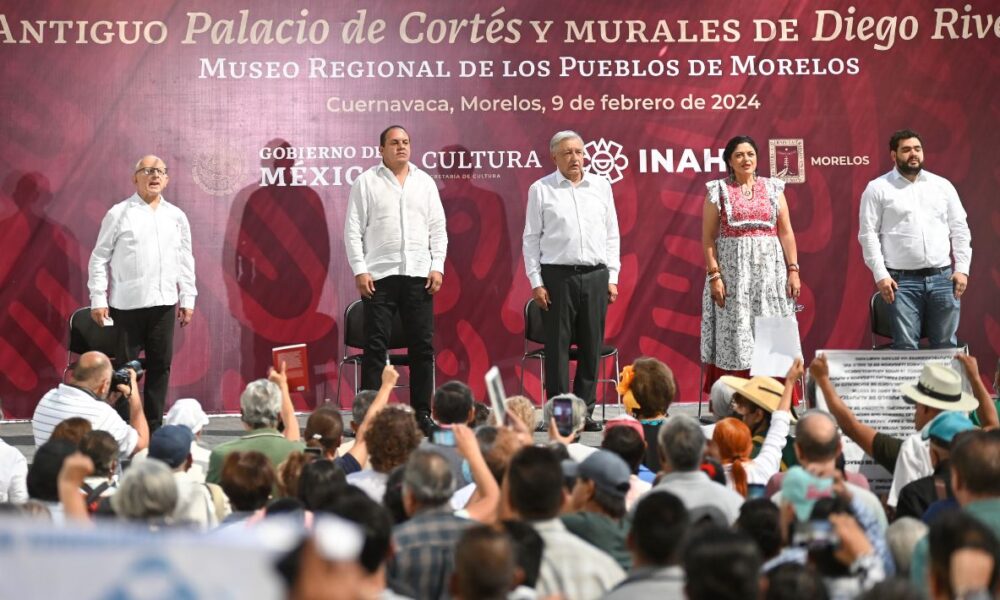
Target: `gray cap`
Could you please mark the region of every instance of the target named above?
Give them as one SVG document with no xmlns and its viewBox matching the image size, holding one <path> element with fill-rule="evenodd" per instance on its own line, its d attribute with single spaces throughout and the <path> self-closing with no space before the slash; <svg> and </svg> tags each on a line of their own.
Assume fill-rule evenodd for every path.
<svg viewBox="0 0 1000 600">
<path fill-rule="evenodd" d="M 563 461 L 562 465 L 564 477 L 580 477 L 594 482 L 597 488 L 610 495 L 616 497 L 624 498 L 629 490 L 631 472 L 626 462 L 616 454 L 606 450 L 597 450 L 580 463 L 576 463 L 572 461 Z"/>
</svg>

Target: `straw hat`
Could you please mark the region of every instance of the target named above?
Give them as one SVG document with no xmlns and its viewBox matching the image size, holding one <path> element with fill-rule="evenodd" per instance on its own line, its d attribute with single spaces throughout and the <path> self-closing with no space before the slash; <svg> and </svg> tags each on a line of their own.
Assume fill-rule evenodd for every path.
<svg viewBox="0 0 1000 600">
<path fill-rule="evenodd" d="M 900 387 L 900 391 L 909 401 L 945 411 L 956 411 L 969 412 L 978 408 L 978 401 L 972 395 L 962 391 L 962 381 L 960 376 L 956 371 L 946 364 L 929 362 L 924 364 L 919 380 L 914 384 L 905 384 Z"/>
<path fill-rule="evenodd" d="M 769 413 L 773 413 L 779 405 L 784 389 L 784 385 L 772 377 L 762 376 L 755 376 L 748 380 L 742 378 L 724 375 L 721 379 L 738 393 Z M 792 421 L 796 420 L 793 414 Z"/>
</svg>

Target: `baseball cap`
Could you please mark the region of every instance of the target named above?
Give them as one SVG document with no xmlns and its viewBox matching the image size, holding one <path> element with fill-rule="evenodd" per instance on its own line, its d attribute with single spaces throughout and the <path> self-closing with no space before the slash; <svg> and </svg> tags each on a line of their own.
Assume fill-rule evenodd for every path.
<svg viewBox="0 0 1000 600">
<path fill-rule="evenodd" d="M 631 472 L 624 460 L 614 453 L 604 450 L 597 450 L 580 463 L 576 463 L 572 461 L 563 461 L 562 465 L 564 477 L 580 477 L 594 482 L 597 488 L 614 497 L 624 498 L 629 490 Z"/>
<path fill-rule="evenodd" d="M 179 467 L 188 457 L 194 437 L 190 429 L 181 425 L 164 425 L 153 433 L 150 439 L 148 457 L 159 459 L 173 469 Z"/>
<path fill-rule="evenodd" d="M 962 412 L 951 411 L 944 412 L 935 417 L 923 431 L 921 435 L 922 439 L 926 440 L 930 439 L 944 446 L 949 446 L 956 435 L 962 432 L 975 428 L 975 426 L 969 418 Z"/>
<path fill-rule="evenodd" d="M 813 475 L 801 467 L 796 466 L 788 470 L 782 482 L 781 493 L 782 502 L 787 502 L 793 505 L 798 521 L 808 521 L 812 512 L 813 508 L 817 501 L 823 498 L 832 497 L 834 493 L 833 486 L 834 482 L 832 478 L 820 478 Z"/>
</svg>

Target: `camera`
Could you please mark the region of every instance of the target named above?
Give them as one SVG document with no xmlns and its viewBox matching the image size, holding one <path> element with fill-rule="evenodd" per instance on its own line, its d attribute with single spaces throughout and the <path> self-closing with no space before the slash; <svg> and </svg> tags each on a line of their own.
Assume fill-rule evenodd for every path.
<svg viewBox="0 0 1000 600">
<path fill-rule="evenodd" d="M 839 537 L 834 530 L 832 525 L 829 521 L 817 520 L 812 520 L 807 522 L 796 524 L 792 542 L 792 546 L 803 547 L 810 551 L 815 551 L 836 548 L 840 542 Z"/>
<path fill-rule="evenodd" d="M 126 363 L 121 367 L 113 372 L 111 383 L 111 389 L 116 390 L 118 385 L 124 385 L 130 388 L 131 393 L 131 380 L 129 372 L 131 370 L 135 371 L 137 381 L 142 377 L 144 370 L 141 361 L 137 360 L 133 360 Z"/>
</svg>

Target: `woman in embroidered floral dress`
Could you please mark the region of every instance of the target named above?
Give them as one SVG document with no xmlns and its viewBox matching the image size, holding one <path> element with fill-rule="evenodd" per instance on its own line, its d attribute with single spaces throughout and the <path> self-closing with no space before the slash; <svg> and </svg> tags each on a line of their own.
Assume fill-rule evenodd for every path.
<svg viewBox="0 0 1000 600">
<path fill-rule="evenodd" d="M 748 377 L 754 345 L 754 321 L 756 316 L 791 316 L 800 291 L 796 244 L 783 191 L 785 182 L 777 179 L 757 177 L 757 145 L 749 136 L 738 136 L 728 142 L 723 154 L 728 173 L 727 178 L 709 182 L 703 213 L 702 239 L 706 264 L 706 281 L 702 300 L 701 359 L 706 368 L 705 393 L 718 378 L 726 374 Z"/>
</svg>

